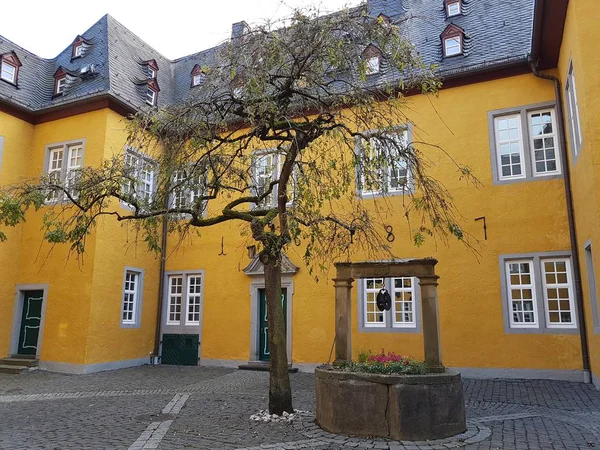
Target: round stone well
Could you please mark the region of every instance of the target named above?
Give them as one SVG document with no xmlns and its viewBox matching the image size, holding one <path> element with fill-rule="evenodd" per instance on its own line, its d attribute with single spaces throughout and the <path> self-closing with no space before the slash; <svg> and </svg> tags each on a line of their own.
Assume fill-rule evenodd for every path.
<svg viewBox="0 0 600 450">
<path fill-rule="evenodd" d="M 359 436 L 375 436 L 398 440 L 422 441 L 446 438 L 464 432 L 466 428 L 465 407 L 460 373 L 452 370 L 424 375 L 385 375 L 345 372 L 324 368 L 317 368 L 315 372 L 316 386 L 316 419 L 319 426 L 328 432 Z"/>
</svg>

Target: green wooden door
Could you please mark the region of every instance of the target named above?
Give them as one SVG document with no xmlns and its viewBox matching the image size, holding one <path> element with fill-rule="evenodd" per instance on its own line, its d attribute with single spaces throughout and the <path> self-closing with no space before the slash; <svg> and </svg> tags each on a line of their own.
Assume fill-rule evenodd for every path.
<svg viewBox="0 0 600 450">
<path fill-rule="evenodd" d="M 198 365 L 199 343 L 199 335 L 185 334 L 165 334 L 163 335 L 161 364 L 182 365 Z"/>
<path fill-rule="evenodd" d="M 42 310 L 43 293 L 40 289 L 35 291 L 23 291 L 24 298 L 19 339 L 18 349 L 17 353 L 24 355 L 36 355 L 38 344 Z"/>
<path fill-rule="evenodd" d="M 259 361 L 270 361 L 270 355 L 268 341 L 268 310 L 266 302 L 266 289 L 259 289 Z M 284 316 L 284 320 L 287 328 L 287 288 L 282 288 L 282 304 Z"/>
</svg>

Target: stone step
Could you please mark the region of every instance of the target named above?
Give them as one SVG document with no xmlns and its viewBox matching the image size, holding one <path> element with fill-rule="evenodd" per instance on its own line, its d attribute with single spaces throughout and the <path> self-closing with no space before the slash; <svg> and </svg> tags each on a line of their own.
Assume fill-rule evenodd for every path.
<svg viewBox="0 0 600 450">
<path fill-rule="evenodd" d="M 12 357 L 8 358 L 4 358 L 0 359 L 0 365 L 11 365 L 18 366 L 33 367 L 37 367 L 39 363 L 39 360 L 35 359 L 16 357 Z"/>
<path fill-rule="evenodd" d="M 9 374 L 19 374 L 29 369 L 29 368 L 25 366 L 21 366 L 9 365 L 0 364 L 0 373 Z"/>
</svg>

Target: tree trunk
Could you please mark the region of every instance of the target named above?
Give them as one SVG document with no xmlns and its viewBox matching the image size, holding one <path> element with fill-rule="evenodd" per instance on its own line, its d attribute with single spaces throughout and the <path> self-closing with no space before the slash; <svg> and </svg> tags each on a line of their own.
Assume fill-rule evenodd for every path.
<svg viewBox="0 0 600 450">
<path fill-rule="evenodd" d="M 270 377 L 269 400 L 269 413 L 280 415 L 284 412 L 293 413 L 291 388 L 288 368 L 286 326 L 282 305 L 281 274 L 281 252 L 277 250 L 276 255 L 270 254 L 264 266 L 266 297 L 268 312 L 268 339 L 270 354 Z"/>
</svg>

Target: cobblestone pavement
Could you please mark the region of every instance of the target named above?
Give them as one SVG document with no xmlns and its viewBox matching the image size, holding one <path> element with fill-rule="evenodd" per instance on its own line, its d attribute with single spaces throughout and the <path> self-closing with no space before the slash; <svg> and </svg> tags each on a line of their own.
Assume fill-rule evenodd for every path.
<svg viewBox="0 0 600 450">
<path fill-rule="evenodd" d="M 325 432 L 314 424 L 314 377 L 309 374 L 292 374 L 295 408 L 305 411 L 291 424 L 253 422 L 248 417 L 267 406 L 268 373 L 239 371 L 230 369 L 163 366 L 148 366 L 90 375 L 67 375 L 33 371 L 17 376 L 0 374 L 0 450 L 45 449 L 53 450 L 122 449 L 126 450 L 237 449 L 249 450 L 310 448 L 315 450 L 357 448 L 424 450 L 457 448 L 472 449 L 600 449 L 600 392 L 589 385 L 551 381 L 464 380 L 465 397 L 467 402 L 468 430 L 462 435 L 440 441 L 418 442 L 400 442 L 333 435 Z"/>
</svg>

